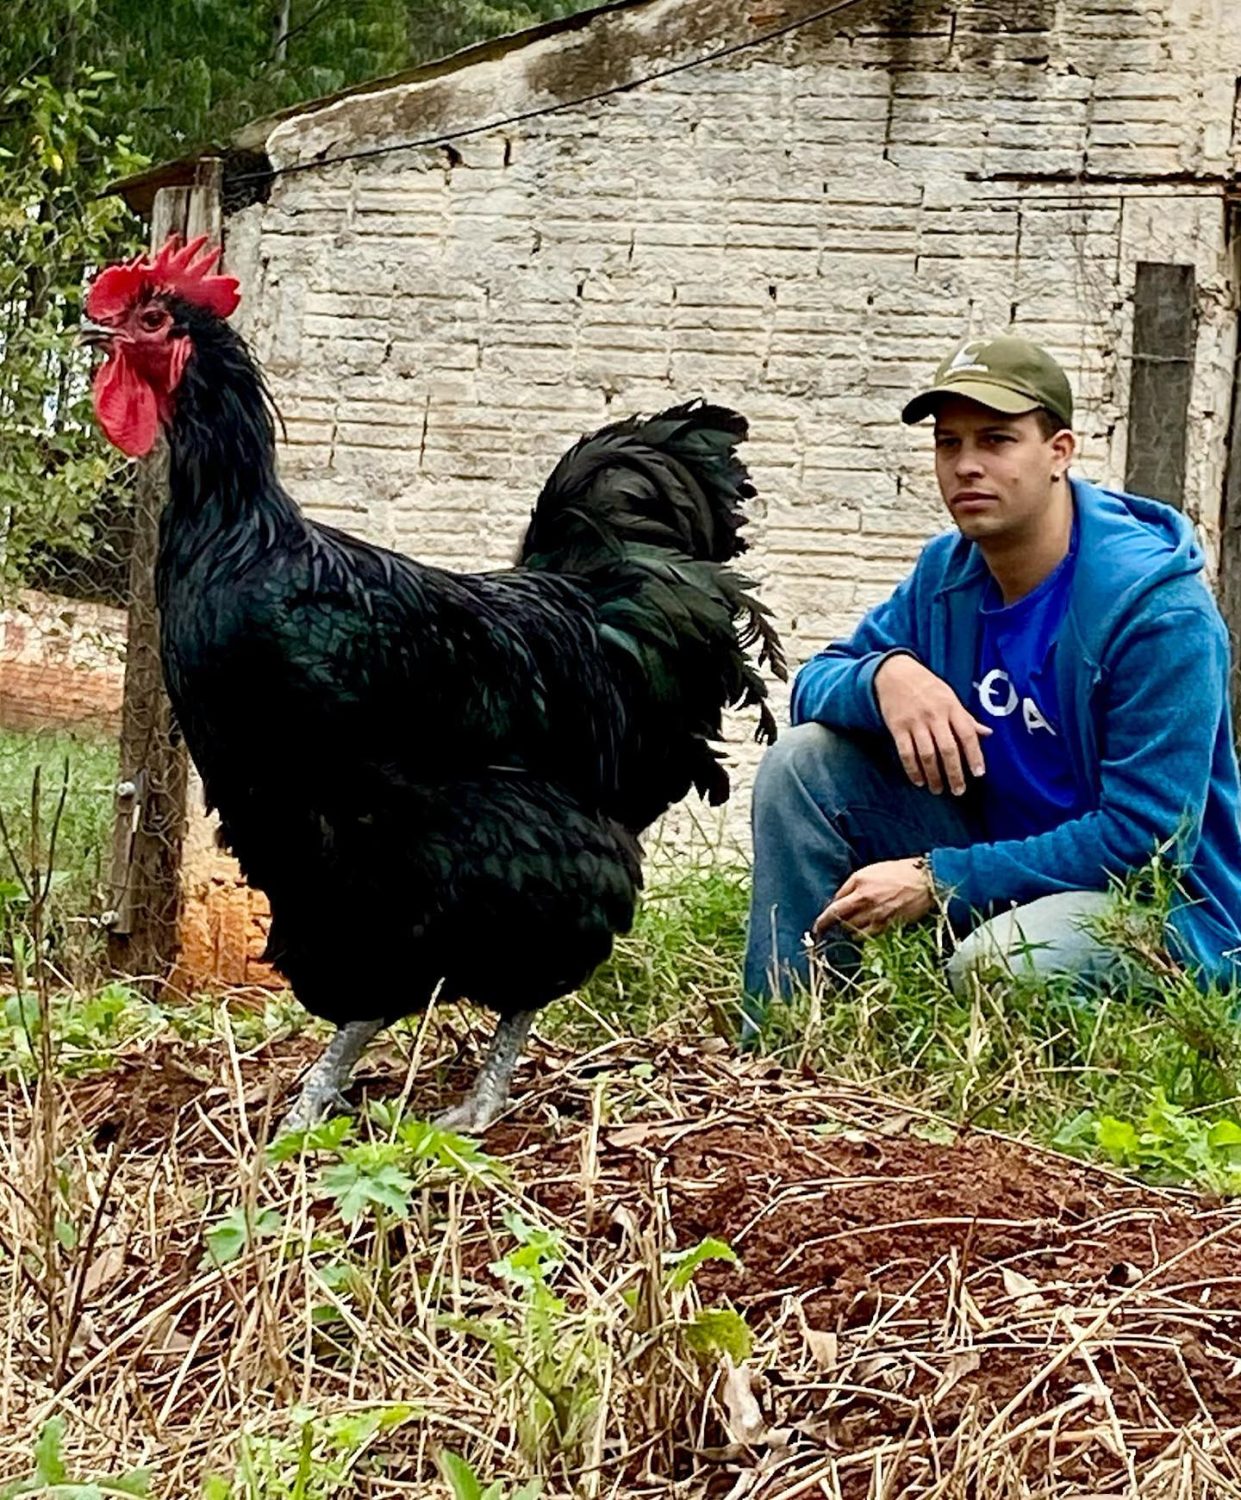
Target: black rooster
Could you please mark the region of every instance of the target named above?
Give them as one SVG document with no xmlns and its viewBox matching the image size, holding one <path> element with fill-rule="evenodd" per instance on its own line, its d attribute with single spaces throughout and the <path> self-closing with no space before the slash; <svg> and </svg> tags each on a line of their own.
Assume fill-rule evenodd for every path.
<svg viewBox="0 0 1241 1500">
<path fill-rule="evenodd" d="M 268 955 L 307 1009 L 341 1028 L 311 1072 L 286 1124 L 305 1127 L 334 1104 L 364 1046 L 387 1023 L 425 1008 L 435 993 L 477 1001 L 502 1017 L 472 1092 L 442 1122 L 457 1129 L 483 1129 L 501 1108 L 534 1011 L 584 982 L 631 923 L 640 879 L 638 834 L 693 786 L 717 804 L 730 788 L 715 748 L 725 704 L 757 706 L 760 738 L 776 734 L 757 665 L 785 673 L 778 639 L 748 583 L 725 566 L 742 549 L 740 501 L 754 493 L 734 450 L 747 428 L 736 412 L 696 403 L 614 424 L 581 441 L 560 460 L 540 496 L 514 570 L 464 576 L 441 571 L 307 520 L 277 480 L 271 397 L 243 341 L 225 320 L 239 302 L 236 280 L 212 273 L 219 252 L 172 240 L 158 254 L 104 270 L 89 289 L 85 337 L 108 352 L 95 377 L 95 410 L 109 438 L 130 455 L 149 452 L 162 425 L 170 448 L 170 498 L 161 520 L 157 580 L 164 682 L 227 845 L 272 907 Z"/>
</svg>

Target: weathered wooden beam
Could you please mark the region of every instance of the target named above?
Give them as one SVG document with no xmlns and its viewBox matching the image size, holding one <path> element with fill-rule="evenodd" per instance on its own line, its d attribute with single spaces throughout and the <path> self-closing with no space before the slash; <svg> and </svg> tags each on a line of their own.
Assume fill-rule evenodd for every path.
<svg viewBox="0 0 1241 1500">
<path fill-rule="evenodd" d="M 1231 648 L 1231 695 L 1234 736 L 1241 736 L 1241 311 L 1240 307 L 1234 314 L 1234 341 L 1232 397 L 1226 451 L 1225 477 L 1220 516 L 1220 546 L 1217 593 L 1219 605 L 1229 632 Z M 1229 226 L 1233 257 L 1234 298 L 1241 298 L 1241 202 L 1234 201 L 1229 204 Z"/>
<path fill-rule="evenodd" d="M 1125 489 L 1183 508 L 1184 499 L 1188 418 L 1196 340 L 1195 275 L 1192 264 L 1138 263 L 1134 293 L 1134 320 Z"/>
<path fill-rule="evenodd" d="M 112 865 L 108 955 L 114 969 L 158 987 L 175 961 L 180 897 L 180 865 L 186 821 L 187 754 L 175 727 L 162 679 L 154 576 L 159 520 L 167 498 L 169 465 L 164 441 L 141 465 L 136 484 L 134 524 L 129 576 L 128 631 Z M 155 196 L 151 222 L 151 245 L 157 249 L 170 234 L 221 236 L 221 163 L 214 160 L 199 162 L 191 185 L 161 188 Z"/>
</svg>

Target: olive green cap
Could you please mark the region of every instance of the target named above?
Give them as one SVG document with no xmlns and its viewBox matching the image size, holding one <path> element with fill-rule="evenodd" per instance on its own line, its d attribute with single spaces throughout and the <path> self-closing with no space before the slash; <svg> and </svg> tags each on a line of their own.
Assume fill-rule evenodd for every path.
<svg viewBox="0 0 1241 1500">
<path fill-rule="evenodd" d="M 1064 370 L 1045 349 L 1024 339 L 1007 335 L 991 338 L 975 338 L 962 345 L 939 365 L 932 385 L 909 401 L 902 413 L 903 422 L 913 424 L 932 414 L 942 399 L 951 396 L 967 398 L 1006 415 L 1021 415 L 1043 406 L 1068 427 L 1072 425 L 1073 407 L 1072 391 Z"/>
</svg>

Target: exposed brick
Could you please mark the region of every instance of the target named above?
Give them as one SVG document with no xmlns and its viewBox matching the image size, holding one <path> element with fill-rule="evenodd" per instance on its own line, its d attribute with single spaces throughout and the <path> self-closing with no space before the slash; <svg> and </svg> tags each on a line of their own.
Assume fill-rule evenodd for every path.
<svg viewBox="0 0 1241 1500">
<path fill-rule="evenodd" d="M 121 610 L 30 592 L 20 594 L 10 609 L 0 611 L 0 728 L 80 727 L 119 732 L 124 675 L 125 617 Z"/>
</svg>

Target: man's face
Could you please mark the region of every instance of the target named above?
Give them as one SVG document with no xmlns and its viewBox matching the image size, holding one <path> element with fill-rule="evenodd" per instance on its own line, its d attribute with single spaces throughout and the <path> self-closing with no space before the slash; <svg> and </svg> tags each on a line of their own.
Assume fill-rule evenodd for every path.
<svg viewBox="0 0 1241 1500">
<path fill-rule="evenodd" d="M 972 540 L 1024 535 L 1036 531 L 1058 488 L 1052 476 L 1065 475 L 1074 450 L 1074 438 L 1067 430 L 1045 439 L 1037 415 L 1005 416 L 966 398 L 946 398 L 935 413 L 936 472 L 943 499 L 961 533 Z"/>
</svg>

